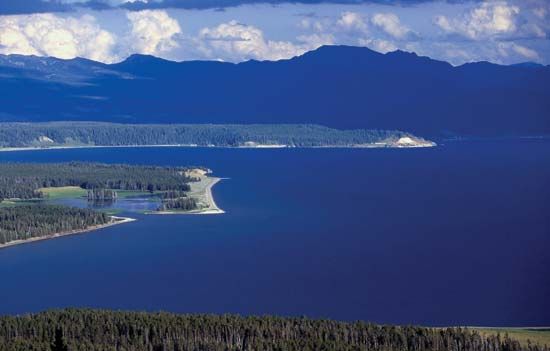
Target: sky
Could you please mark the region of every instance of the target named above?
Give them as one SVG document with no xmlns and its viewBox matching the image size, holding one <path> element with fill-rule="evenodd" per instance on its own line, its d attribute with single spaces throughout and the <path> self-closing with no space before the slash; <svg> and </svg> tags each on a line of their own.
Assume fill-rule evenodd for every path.
<svg viewBox="0 0 550 351">
<path fill-rule="evenodd" d="M 66 59 L 82 57 L 107 63 L 120 62 L 133 53 L 147 54 L 175 61 L 194 60 L 214 60 L 239 62 L 251 59 L 262 60 L 276 60 L 290 58 L 325 45 L 343 45 L 364 46 L 383 53 L 400 49 L 459 65 L 475 61 L 488 61 L 501 64 L 528 62 L 550 64 L 550 0 L 494 0 L 478 1 L 442 0 L 297 0 L 290 2 L 277 0 L 0 0 L 0 54 L 18 54 L 56 57 Z"/>
</svg>

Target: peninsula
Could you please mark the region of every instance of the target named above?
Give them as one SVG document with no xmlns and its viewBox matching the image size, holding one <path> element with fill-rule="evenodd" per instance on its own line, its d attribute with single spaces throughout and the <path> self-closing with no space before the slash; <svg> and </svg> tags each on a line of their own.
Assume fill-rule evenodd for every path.
<svg viewBox="0 0 550 351">
<path fill-rule="evenodd" d="M 58 204 L 60 200 L 74 199 L 80 201 L 85 208 L 91 201 L 95 207 L 107 204 L 112 207 L 121 198 L 142 198 L 146 201 L 153 201 L 159 203 L 157 209 L 148 213 L 171 214 L 216 214 L 225 213 L 215 203 L 211 189 L 222 178 L 210 177 L 211 170 L 204 168 L 145 166 L 75 162 L 69 163 L 0 163 L 0 248 L 30 242 L 86 232 L 133 221 L 133 218 L 112 216 L 101 211 L 62 205 Z"/>
<path fill-rule="evenodd" d="M 246 148 L 300 148 L 323 147 L 354 148 L 391 148 L 432 147 L 437 145 L 433 142 L 405 132 L 392 130 L 370 130 L 362 129 L 348 130 L 334 129 L 318 125 L 302 124 L 256 124 L 248 125 L 226 124 L 121 124 L 97 122 L 48 122 L 46 123 L 0 123 L 0 151 L 10 151 L 75 148 L 106 147 L 159 147 L 163 146 L 180 147 L 223 147 Z"/>
<path fill-rule="evenodd" d="M 12 246 L 71 235 L 79 234 L 134 221 L 136 220 L 128 217 L 108 216 L 105 213 L 71 207 L 50 205 L 23 205 L 17 206 L 0 208 L 0 249 Z"/>
<path fill-rule="evenodd" d="M 193 208 L 187 210 L 179 208 L 172 203 L 166 202 L 156 211 L 149 211 L 148 214 L 221 214 L 226 213 L 216 205 L 212 192 L 212 187 L 222 180 L 222 178 L 209 176 L 212 170 L 204 169 L 191 169 L 185 172 L 186 176 L 195 181 L 189 183 L 190 189 L 187 193 L 187 197 L 193 201 Z"/>
</svg>

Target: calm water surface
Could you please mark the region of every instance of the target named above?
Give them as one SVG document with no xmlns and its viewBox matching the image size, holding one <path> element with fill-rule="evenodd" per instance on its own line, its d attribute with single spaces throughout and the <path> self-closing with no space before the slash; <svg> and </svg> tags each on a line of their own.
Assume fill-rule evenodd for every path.
<svg viewBox="0 0 550 351">
<path fill-rule="evenodd" d="M 229 177 L 214 187 L 215 200 L 228 214 L 216 216 L 155 216 L 130 213 L 139 221 L 82 235 L 72 236 L 0 250 L 0 314 L 14 314 L 67 306 L 181 312 L 300 315 L 348 320 L 360 319 L 384 323 L 439 325 L 550 325 L 550 141 L 521 141 L 511 142 L 449 144 L 433 149 L 403 150 L 287 149 L 272 150 L 156 148 L 64 150 L 0 153 L 0 162 L 15 161 L 55 162 L 77 160 L 172 165 L 203 165 L 213 169 L 218 176 Z"/>
</svg>

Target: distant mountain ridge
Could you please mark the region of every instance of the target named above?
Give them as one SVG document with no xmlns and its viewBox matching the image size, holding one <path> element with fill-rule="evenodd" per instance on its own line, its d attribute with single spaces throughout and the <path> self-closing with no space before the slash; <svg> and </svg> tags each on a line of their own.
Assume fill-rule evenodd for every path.
<svg viewBox="0 0 550 351">
<path fill-rule="evenodd" d="M 507 66 L 481 62 L 454 67 L 448 63 L 401 51 L 382 54 L 363 47 L 325 46 L 301 56 L 281 61 L 249 61 L 237 64 L 209 61 L 187 61 L 179 63 L 144 55 L 133 55 L 121 63 L 110 65 L 79 58 L 71 60 L 18 55 L 0 56 L 0 121 L 102 121 L 124 123 L 311 123 L 344 129 L 354 128 L 402 130 L 424 136 L 520 136 L 550 135 L 550 67 L 530 63 Z"/>
</svg>

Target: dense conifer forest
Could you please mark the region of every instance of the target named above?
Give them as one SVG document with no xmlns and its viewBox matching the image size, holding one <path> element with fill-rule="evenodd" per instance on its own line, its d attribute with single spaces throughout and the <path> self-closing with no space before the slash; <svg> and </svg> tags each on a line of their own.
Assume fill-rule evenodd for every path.
<svg viewBox="0 0 550 351">
<path fill-rule="evenodd" d="M 211 145 L 232 147 L 245 145 L 250 142 L 261 144 L 280 144 L 305 147 L 312 146 L 345 146 L 378 142 L 390 139 L 396 140 L 403 136 L 411 136 L 409 134 L 397 131 L 379 130 L 338 130 L 316 125 L 256 125 L 166 124 L 138 124 L 116 124 L 96 122 L 51 122 L 49 123 L 0 123 L 0 147 L 32 147 L 93 145 L 108 146 L 147 145 L 192 145 L 207 146 Z"/>
<path fill-rule="evenodd" d="M 192 180 L 185 176 L 185 168 L 169 167 L 125 165 L 118 164 L 112 165 L 93 163 L 72 162 L 68 163 L 0 163 L 0 200 L 17 198 L 22 199 L 38 198 L 43 196 L 37 189 L 47 187 L 77 186 L 85 189 L 105 189 L 151 191 L 188 191 L 190 188 L 188 182 Z"/>
<path fill-rule="evenodd" d="M 69 309 L 22 316 L 6 316 L 0 318 L 0 351 L 25 350 L 56 350 L 65 348 L 71 351 L 83 350 L 142 351 L 160 350 L 164 351 L 203 350 L 215 351 L 242 350 L 297 350 L 350 350 L 388 351 L 392 350 L 481 351 L 549 350 L 537 345 L 524 346 L 506 336 L 482 336 L 474 330 L 455 328 L 436 329 L 410 326 L 405 327 L 383 326 L 359 322 L 350 323 L 327 320 L 314 320 L 303 318 L 255 317 L 243 317 L 231 315 L 179 315 L 167 313 L 148 313 L 79 309 Z"/>
<path fill-rule="evenodd" d="M 93 202 L 111 202 L 115 201 L 118 197 L 118 195 L 116 191 L 109 189 L 97 188 L 95 188 L 87 191 L 87 197 L 88 201 Z"/>
<path fill-rule="evenodd" d="M 198 205 L 196 199 L 187 197 L 179 197 L 181 198 L 168 199 L 164 200 L 158 209 L 160 211 L 173 210 L 188 211 L 192 210 L 197 209 Z"/>
<path fill-rule="evenodd" d="M 188 197 L 187 196 L 186 192 L 182 191 L 174 190 L 170 190 L 168 191 L 162 192 L 160 195 L 163 200 L 182 198 Z M 199 181 L 200 180 L 195 178 L 195 181 Z"/>
<path fill-rule="evenodd" d="M 111 222 L 111 218 L 104 213 L 91 210 L 64 206 L 35 204 L 37 205 L 24 205 L 0 208 L 0 244 L 4 244 L 16 240 L 25 240 L 38 237 L 48 236 L 54 234 L 86 229 L 93 226 L 102 225 Z"/>
</svg>

